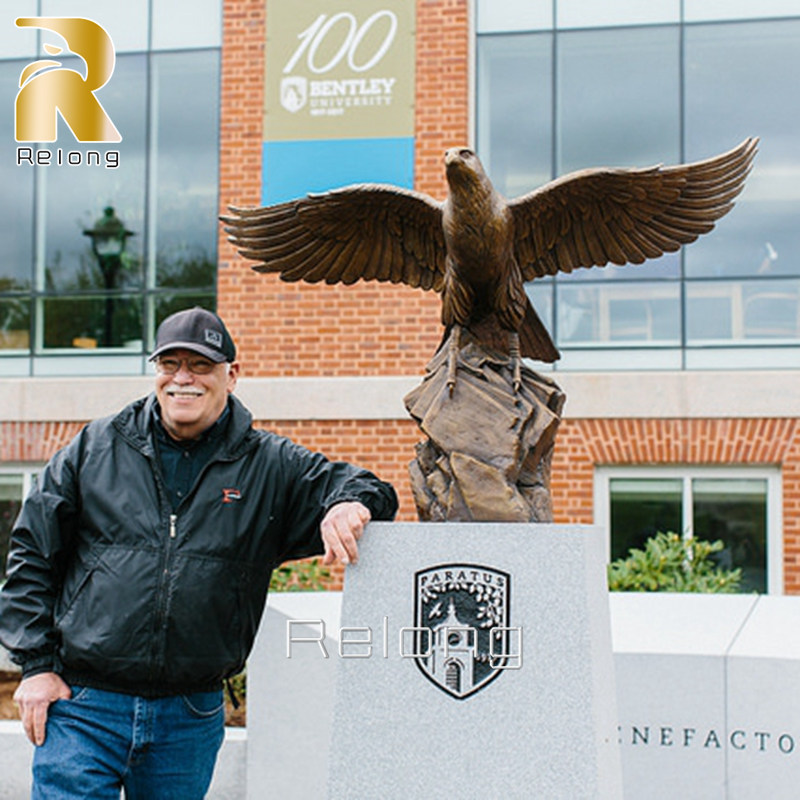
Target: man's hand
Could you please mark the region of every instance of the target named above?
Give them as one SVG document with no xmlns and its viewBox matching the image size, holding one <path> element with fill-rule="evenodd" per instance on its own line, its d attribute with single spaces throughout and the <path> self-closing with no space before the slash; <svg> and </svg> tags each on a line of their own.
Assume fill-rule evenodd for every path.
<svg viewBox="0 0 800 800">
<path fill-rule="evenodd" d="M 44 743 L 46 734 L 46 724 L 49 707 L 55 701 L 61 699 L 69 699 L 71 695 L 71 690 L 58 674 L 51 672 L 45 672 L 23 679 L 14 695 L 14 700 L 19 707 L 24 730 L 29 740 L 36 746 L 40 746 Z"/>
<path fill-rule="evenodd" d="M 322 563 L 328 566 L 338 559 L 343 564 L 356 563 L 358 559 L 358 551 L 357 542 L 363 533 L 364 527 L 371 518 L 371 512 L 362 503 L 355 501 L 350 501 L 337 504 L 331 507 L 323 519 L 320 526 L 325 552 Z"/>
</svg>

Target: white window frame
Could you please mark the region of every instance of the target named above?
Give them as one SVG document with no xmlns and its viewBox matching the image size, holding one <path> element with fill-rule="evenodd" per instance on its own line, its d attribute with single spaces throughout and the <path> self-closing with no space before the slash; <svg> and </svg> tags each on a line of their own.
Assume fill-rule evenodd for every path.
<svg viewBox="0 0 800 800">
<path fill-rule="evenodd" d="M 606 559 L 610 560 L 611 547 L 610 534 L 610 480 L 618 478 L 654 478 L 682 480 L 682 516 L 685 526 L 682 532 L 685 537 L 692 536 L 692 480 L 698 478 L 733 479 L 758 479 L 767 481 L 766 523 L 767 549 L 767 593 L 779 595 L 784 593 L 783 563 L 782 478 L 780 467 L 769 465 L 732 466 L 728 465 L 604 465 L 595 467 L 594 486 L 594 523 L 606 530 Z"/>
<path fill-rule="evenodd" d="M 44 468 L 45 464 L 38 462 L 5 462 L 0 465 L 0 476 L 22 476 L 22 495 L 20 499 L 24 501 L 31 489 L 33 478 Z M 2 571 L 0 571 L 0 583 L 3 583 Z"/>
<path fill-rule="evenodd" d="M 45 464 L 37 462 L 5 462 L 0 465 L 0 475 L 22 476 L 22 500 L 26 499 L 31 487 L 33 478 L 44 468 Z"/>
</svg>

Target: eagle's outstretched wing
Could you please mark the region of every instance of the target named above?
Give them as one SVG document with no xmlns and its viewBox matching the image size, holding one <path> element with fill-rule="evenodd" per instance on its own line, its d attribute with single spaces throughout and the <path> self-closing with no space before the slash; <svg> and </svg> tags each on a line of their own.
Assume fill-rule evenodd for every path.
<svg viewBox="0 0 800 800">
<path fill-rule="evenodd" d="M 223 217 L 230 240 L 245 258 L 263 262 L 253 268 L 262 272 L 278 272 L 283 280 L 351 284 L 360 279 L 386 281 L 441 291 L 445 267 L 445 248 L 441 204 L 421 193 L 381 184 L 359 184 L 259 209 L 231 209 L 230 215 Z"/>
<path fill-rule="evenodd" d="M 674 251 L 712 229 L 715 222 L 732 208 L 734 199 L 742 189 L 756 152 L 758 138 L 749 138 L 734 149 L 722 155 L 699 162 L 668 167 L 657 166 L 644 169 L 589 169 L 571 173 L 509 203 L 514 222 L 515 253 L 526 280 L 584 267 L 641 262 Z"/>
</svg>

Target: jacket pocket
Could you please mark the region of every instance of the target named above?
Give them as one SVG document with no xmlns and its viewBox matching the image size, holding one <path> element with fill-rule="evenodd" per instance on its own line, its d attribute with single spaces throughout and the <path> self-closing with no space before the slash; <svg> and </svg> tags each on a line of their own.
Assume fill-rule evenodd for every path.
<svg viewBox="0 0 800 800">
<path fill-rule="evenodd" d="M 75 592 L 64 593 L 64 604 L 56 623 L 61 638 L 60 655 L 65 666 L 72 671 L 103 675 L 104 679 L 126 683 L 145 679 L 149 673 L 149 665 L 152 661 L 153 615 L 158 593 L 159 556 L 157 551 L 122 547 L 108 547 L 98 554 L 93 565 L 76 584 Z"/>
<path fill-rule="evenodd" d="M 195 685 L 219 680 L 242 667 L 246 654 L 246 599 L 249 584 L 248 569 L 239 562 L 207 556 L 181 555 L 174 560 L 175 571 L 171 587 L 169 613 L 167 614 L 166 651 L 165 665 L 169 673 L 168 680 L 169 684 L 187 681 Z"/>
<path fill-rule="evenodd" d="M 90 581 L 99 560 L 99 554 L 89 553 L 81 557 L 75 556 L 72 567 L 64 578 L 63 584 L 57 600 L 54 616 L 57 626 L 68 613 Z"/>
</svg>

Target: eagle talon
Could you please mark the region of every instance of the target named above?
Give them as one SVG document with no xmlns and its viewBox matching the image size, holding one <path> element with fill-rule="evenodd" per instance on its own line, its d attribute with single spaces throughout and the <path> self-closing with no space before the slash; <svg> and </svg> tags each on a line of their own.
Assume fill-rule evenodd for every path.
<svg viewBox="0 0 800 800">
<path fill-rule="evenodd" d="M 513 390 L 514 394 L 519 393 L 522 384 L 521 375 L 521 356 L 518 333 L 510 333 L 509 353 L 512 365 L 513 385 Z"/>
<path fill-rule="evenodd" d="M 448 347 L 448 365 L 447 384 L 449 395 L 452 398 L 456 382 L 458 356 L 459 350 L 461 329 L 459 325 L 454 324 L 450 336 Z"/>
</svg>

